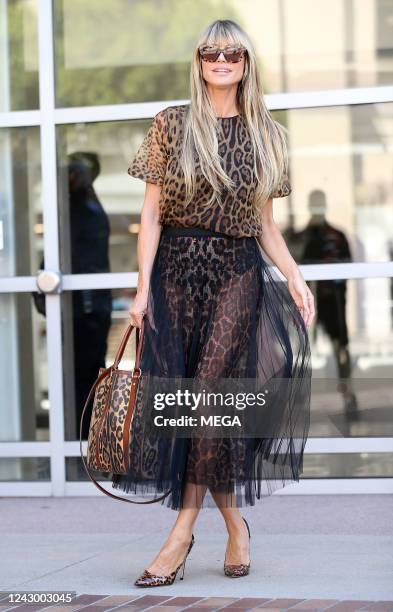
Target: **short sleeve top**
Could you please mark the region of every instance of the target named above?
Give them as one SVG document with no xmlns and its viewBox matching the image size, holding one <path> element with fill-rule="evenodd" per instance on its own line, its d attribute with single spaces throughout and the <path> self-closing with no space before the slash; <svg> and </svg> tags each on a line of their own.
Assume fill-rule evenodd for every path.
<svg viewBox="0 0 393 612">
<path fill-rule="evenodd" d="M 192 202 L 184 206 L 185 186 L 183 174 L 180 164 L 180 155 L 185 114 L 189 105 L 185 104 L 167 107 L 155 115 L 147 133 L 128 169 L 128 174 L 144 181 L 162 185 L 159 206 L 159 223 L 187 227 L 197 226 L 237 237 L 246 236 L 258 236 L 262 234 L 262 225 L 260 217 L 254 210 L 252 202 L 257 184 L 253 168 L 253 159 L 251 143 L 246 127 L 240 115 L 218 119 L 218 151 L 224 168 L 236 185 L 234 194 L 224 188 L 222 209 L 218 202 L 206 207 L 206 202 L 212 196 L 212 187 L 201 172 L 197 157 L 196 160 L 196 187 Z M 288 177 L 284 175 L 279 187 L 270 197 L 276 198 L 287 196 L 292 190 Z"/>
</svg>

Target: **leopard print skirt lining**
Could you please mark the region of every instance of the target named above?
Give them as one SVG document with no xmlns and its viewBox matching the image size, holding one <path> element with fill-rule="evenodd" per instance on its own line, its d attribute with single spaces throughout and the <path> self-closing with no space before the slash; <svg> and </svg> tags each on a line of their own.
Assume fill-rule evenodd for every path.
<svg viewBox="0 0 393 612">
<path fill-rule="evenodd" d="M 126 493 L 134 493 L 136 499 L 153 499 L 171 488 L 171 493 L 162 503 L 175 510 L 185 507 L 222 506 L 254 506 L 256 501 L 299 479 L 303 466 L 303 453 L 309 430 L 310 411 L 311 357 L 307 329 L 286 284 L 267 263 L 255 237 L 233 237 L 200 228 L 164 226 L 153 265 L 145 321 L 145 336 L 141 366 L 144 373 L 152 377 L 218 379 L 244 378 L 267 381 L 279 377 L 289 381 L 284 400 L 272 415 L 276 420 L 274 437 L 259 437 L 239 436 L 230 438 L 153 436 L 146 426 L 151 413 L 138 401 L 132 423 L 129 474 L 112 474 L 112 486 Z"/>
</svg>

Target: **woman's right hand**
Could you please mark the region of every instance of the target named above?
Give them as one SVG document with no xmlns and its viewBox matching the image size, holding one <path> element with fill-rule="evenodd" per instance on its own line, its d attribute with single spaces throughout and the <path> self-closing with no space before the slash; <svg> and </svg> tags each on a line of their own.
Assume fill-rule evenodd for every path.
<svg viewBox="0 0 393 612">
<path fill-rule="evenodd" d="M 132 325 L 139 328 L 141 327 L 143 315 L 147 312 L 147 300 L 148 298 L 147 293 L 143 293 L 137 292 L 136 296 L 130 309 L 129 313 L 131 320 Z"/>
</svg>

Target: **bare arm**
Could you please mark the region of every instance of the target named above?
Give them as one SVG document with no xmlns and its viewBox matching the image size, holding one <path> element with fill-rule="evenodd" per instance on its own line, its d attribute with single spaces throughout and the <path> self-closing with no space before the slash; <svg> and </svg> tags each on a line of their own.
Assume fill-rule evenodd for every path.
<svg viewBox="0 0 393 612">
<path fill-rule="evenodd" d="M 258 241 L 268 256 L 288 281 L 288 289 L 301 312 L 307 326 L 311 325 L 315 313 L 314 302 L 314 298 L 304 279 L 300 269 L 291 255 L 280 231 L 276 225 L 273 216 L 273 198 L 269 198 L 262 210 L 261 217 L 263 230 L 262 235 L 258 237 Z"/>
<path fill-rule="evenodd" d="M 146 182 L 146 186 L 144 200 L 141 213 L 141 221 L 137 244 L 138 274 L 137 293 L 129 313 L 133 324 L 139 328 L 141 324 L 142 316 L 146 309 L 152 268 L 154 260 L 158 247 L 162 227 L 159 222 L 159 202 L 162 186 L 154 183 Z"/>
<path fill-rule="evenodd" d="M 263 231 L 262 235 L 257 239 L 266 253 L 273 262 L 288 281 L 292 277 L 301 273 L 295 261 L 291 255 L 288 249 L 284 239 L 280 231 L 276 225 L 273 216 L 273 198 L 269 198 L 262 211 L 261 216 Z"/>
</svg>

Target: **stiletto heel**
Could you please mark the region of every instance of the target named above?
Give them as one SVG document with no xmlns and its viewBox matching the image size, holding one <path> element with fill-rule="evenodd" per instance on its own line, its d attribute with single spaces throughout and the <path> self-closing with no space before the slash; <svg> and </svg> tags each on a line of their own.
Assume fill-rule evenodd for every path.
<svg viewBox="0 0 393 612">
<path fill-rule="evenodd" d="M 244 522 L 245 522 L 248 532 L 249 537 L 249 541 L 251 538 L 250 529 L 248 523 L 244 517 L 242 517 Z"/>
<path fill-rule="evenodd" d="M 225 575 L 232 578 L 241 577 L 249 574 L 251 559 L 248 564 L 226 564 L 225 559 L 224 560 L 224 571 Z M 243 516 L 242 518 L 247 528 L 248 533 L 249 537 L 249 542 L 251 538 L 250 529 L 248 523 Z"/>
<path fill-rule="evenodd" d="M 183 562 L 182 567 L 182 575 L 180 576 L 180 580 L 183 580 L 184 578 L 185 566 L 186 558 Z"/>
<path fill-rule="evenodd" d="M 135 586 L 143 587 L 147 587 L 164 586 L 173 584 L 180 569 L 182 569 L 180 580 L 184 580 L 185 564 L 188 556 L 191 550 L 195 540 L 193 533 L 191 539 L 188 549 L 184 558 L 180 565 L 172 572 L 168 575 L 161 575 L 153 574 L 145 569 L 141 576 L 134 582 Z"/>
</svg>

